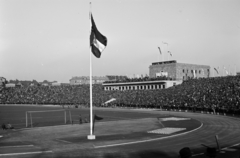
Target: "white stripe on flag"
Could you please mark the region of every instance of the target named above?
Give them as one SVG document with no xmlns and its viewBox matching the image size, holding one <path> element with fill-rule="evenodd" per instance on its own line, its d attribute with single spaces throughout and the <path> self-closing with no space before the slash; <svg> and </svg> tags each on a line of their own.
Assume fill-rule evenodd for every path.
<svg viewBox="0 0 240 158">
<path fill-rule="evenodd" d="M 96 39 L 94 41 L 94 45 L 101 51 L 99 52 L 103 52 L 103 50 L 104 50 L 106 46 L 101 43 L 101 42 Z"/>
</svg>

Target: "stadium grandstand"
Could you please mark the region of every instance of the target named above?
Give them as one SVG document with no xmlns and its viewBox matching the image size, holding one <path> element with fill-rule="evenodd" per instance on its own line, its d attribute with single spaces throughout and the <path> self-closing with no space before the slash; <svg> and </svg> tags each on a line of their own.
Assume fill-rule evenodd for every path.
<svg viewBox="0 0 240 158">
<path fill-rule="evenodd" d="M 103 85 L 99 84 L 93 85 L 93 106 L 102 106 L 107 101 L 113 98 L 117 99 L 109 105 L 111 106 L 137 108 L 171 109 L 199 111 L 204 111 L 231 114 L 240 114 L 240 76 L 226 76 L 224 77 L 217 77 L 193 79 L 186 80 L 181 84 L 165 89 L 150 89 L 146 91 L 144 90 L 134 89 L 126 91 L 105 91 Z M 80 105 L 89 106 L 89 85 L 68 85 L 62 86 L 35 86 L 8 88 L 2 88 L 0 102 L 2 104 L 43 104 L 66 105 Z"/>
</svg>

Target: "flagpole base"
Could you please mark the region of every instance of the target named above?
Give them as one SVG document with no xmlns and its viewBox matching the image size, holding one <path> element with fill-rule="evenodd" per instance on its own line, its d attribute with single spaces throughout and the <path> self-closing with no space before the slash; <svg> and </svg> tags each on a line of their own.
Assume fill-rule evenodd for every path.
<svg viewBox="0 0 240 158">
<path fill-rule="evenodd" d="M 95 140 L 96 139 L 95 135 L 89 135 L 87 136 L 88 140 Z"/>
</svg>

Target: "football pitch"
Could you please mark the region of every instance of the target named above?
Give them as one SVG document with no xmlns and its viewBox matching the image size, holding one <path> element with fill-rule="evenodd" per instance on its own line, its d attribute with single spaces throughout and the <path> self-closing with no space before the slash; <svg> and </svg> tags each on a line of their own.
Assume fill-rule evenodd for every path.
<svg viewBox="0 0 240 158">
<path fill-rule="evenodd" d="M 0 123 L 10 123 L 16 128 L 13 130 L 1 130 L 0 135 L 0 157 L 93 157 L 122 157 L 126 158 L 131 157 L 139 158 L 150 157 L 164 157 L 169 158 L 178 156 L 178 151 L 185 146 L 190 147 L 193 153 L 193 157 L 204 157 L 205 145 L 212 147 L 217 147 L 215 136 L 218 135 L 221 151 L 217 157 L 239 157 L 240 129 L 240 119 L 236 118 L 207 114 L 169 111 L 164 111 L 144 109 L 102 108 L 94 108 L 94 113 L 103 119 L 95 121 L 94 130 L 95 140 L 88 140 L 87 136 L 90 132 L 90 125 L 87 121 L 79 125 L 79 114 L 83 118 L 89 120 L 89 108 L 68 108 L 67 105 L 64 109 L 71 112 L 71 116 L 67 111 L 67 120 L 65 125 L 64 112 L 45 112 L 32 114 L 32 126 L 26 127 L 26 111 L 43 111 L 60 110 L 64 108 L 57 106 L 5 105 L 0 107 Z"/>
</svg>

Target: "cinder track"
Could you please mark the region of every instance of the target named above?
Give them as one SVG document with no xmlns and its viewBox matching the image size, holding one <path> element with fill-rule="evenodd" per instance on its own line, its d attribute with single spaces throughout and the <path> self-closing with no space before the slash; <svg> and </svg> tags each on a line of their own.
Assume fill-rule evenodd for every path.
<svg viewBox="0 0 240 158">
<path fill-rule="evenodd" d="M 232 158 L 239 157 L 240 153 L 239 154 L 240 145 L 239 147 L 240 139 L 240 118 L 230 117 L 219 115 L 203 114 L 199 113 L 177 112 L 160 111 L 142 110 L 116 109 L 109 109 L 95 109 L 97 113 L 101 116 L 117 117 L 121 118 L 132 119 L 137 119 L 143 117 L 148 117 L 150 116 L 155 117 L 161 114 L 166 116 L 171 115 L 183 117 L 189 117 L 198 120 L 203 123 L 203 126 L 199 129 L 190 133 L 182 135 L 164 139 L 147 142 L 143 142 L 134 144 L 128 144 L 119 146 L 115 146 L 102 148 L 94 148 L 94 142 L 89 142 L 87 148 L 82 148 L 78 150 L 72 150 L 71 154 L 59 151 L 54 151 L 54 149 L 52 154 L 47 152 L 40 154 L 28 155 L 24 155 L 24 157 L 82 157 L 94 158 L 97 157 L 120 157 L 149 158 L 162 157 L 164 158 L 177 157 L 180 149 L 184 147 L 190 147 L 193 152 L 194 157 L 199 158 L 204 158 L 203 154 L 206 148 L 201 145 L 202 144 L 212 147 L 216 147 L 215 135 L 218 135 L 221 148 L 225 148 L 223 152 L 219 154 L 218 158 Z M 43 151 L 52 151 L 52 149 L 49 148 Z M 11 149 L 11 152 L 14 152 L 14 149 Z M 29 149 L 30 152 L 34 149 Z M 41 152 L 44 150 L 40 148 Z M 85 109 L 85 113 L 86 111 L 89 109 Z"/>
</svg>

